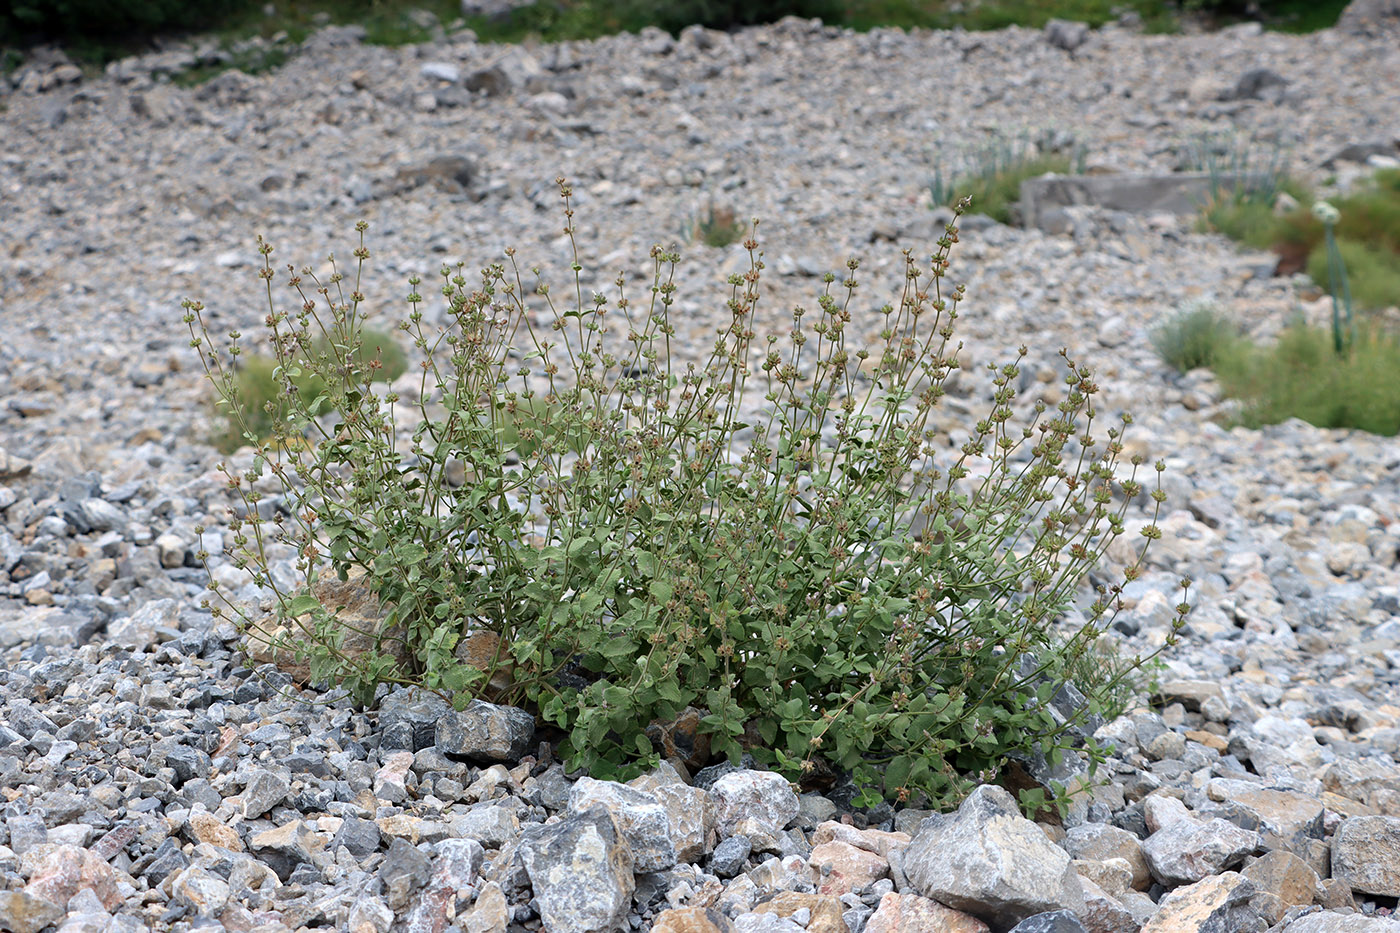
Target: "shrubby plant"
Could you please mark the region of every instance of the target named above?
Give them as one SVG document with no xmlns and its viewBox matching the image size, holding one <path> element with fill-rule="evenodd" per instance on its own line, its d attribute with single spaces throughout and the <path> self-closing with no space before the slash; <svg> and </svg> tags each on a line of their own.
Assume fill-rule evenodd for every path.
<svg viewBox="0 0 1400 933">
<path fill-rule="evenodd" d="M 279 373 L 279 360 L 269 356 L 239 357 L 228 376 L 232 381 L 232 387 L 217 387 L 215 402 L 223 426 L 212 438 L 213 445 L 224 453 L 231 453 L 247 443 L 256 444 L 274 436 L 276 423 L 287 419 L 292 404 Z M 407 371 L 407 357 L 392 335 L 372 330 L 363 330 L 357 333 L 343 335 L 347 340 L 339 345 L 354 356 L 353 365 L 357 370 L 372 373 L 373 381 L 391 381 Z M 327 381 L 308 367 L 290 381 L 297 400 L 304 407 L 327 392 Z M 326 360 L 335 352 L 332 340 L 323 335 L 311 341 L 310 352 L 314 358 Z M 235 407 L 226 401 L 235 396 L 240 403 Z"/>
<path fill-rule="evenodd" d="M 1201 302 L 1193 305 L 1175 315 L 1153 331 L 1152 342 L 1159 356 L 1169 365 L 1179 372 L 1184 373 L 1196 368 L 1213 366 L 1221 353 L 1240 337 L 1238 327 L 1219 311 L 1213 303 Z"/>
<path fill-rule="evenodd" d="M 714 248 L 723 248 L 742 241 L 748 231 L 746 225 L 739 221 L 733 209 L 726 207 L 718 207 L 712 202 L 706 204 L 704 210 L 693 216 L 687 224 L 683 232 L 687 239 Z"/>
<path fill-rule="evenodd" d="M 291 268 L 276 290 L 271 244 L 262 243 L 270 338 L 290 410 L 247 469 L 230 470 L 230 485 L 248 504 L 233 529 L 241 562 L 276 599 L 275 615 L 319 681 L 340 683 L 368 703 L 381 683 L 422 684 L 462 704 L 509 676 L 490 696 L 527 705 L 562 732 L 561 754 L 597 777 L 629 777 L 659 758 L 648 730 L 694 709 L 714 753 L 734 759 L 744 752 L 798 781 L 846 771 L 865 789 L 862 799 L 951 801 L 1020 752 L 1058 757 L 1142 659 L 1093 685 L 1083 707 L 1058 721 L 1047 704 L 1075 661 L 1087 656 L 1117 608 L 1118 585 L 1090 593 L 1080 581 L 1124 528 L 1128 502 L 1146 494 L 1137 459 L 1121 464 L 1126 424 L 1101 425 L 1092 371 L 1063 351 L 1066 392 L 1057 407 L 1017 400 L 1018 358 L 988 369 L 988 410 L 953 444 L 934 418 L 959 347 L 954 333 L 964 289 L 949 282 L 956 218 L 926 265 L 906 251 L 899 301 L 874 309 L 859 301 L 858 261 L 826 279 L 814 307 L 768 318 L 780 333 L 762 334 L 760 285 L 765 267 L 754 227 L 745 242 L 749 269 L 729 277 L 713 346 L 698 363 L 673 357 L 676 252 L 653 247 L 651 288 L 633 297 L 621 275 L 605 293 L 585 290 L 576 249 L 562 293 L 514 254 L 470 277 L 461 266 L 440 271 L 446 324 L 432 328 L 415 277 L 403 328 L 421 353 L 421 388 L 414 402 L 377 388 L 362 357 L 305 353 L 323 328 L 335 346 L 351 346 L 367 311 L 359 276 Z M 370 652 L 347 652 L 345 625 L 313 595 L 316 580 L 359 575 L 389 609 Z M 242 405 L 228 371 L 243 338 L 218 347 L 205 330 L 201 303 L 186 301 L 184 320 L 215 384 L 235 409 Z M 307 588 L 281 592 L 268 565 L 273 542 L 294 545 Z M 269 478 L 289 496 L 290 516 L 266 520 L 255 507 Z M 847 341 L 858 316 L 874 316 L 879 337 L 866 349 Z M 294 387 L 308 371 L 324 380 L 328 391 L 307 403 Z M 1062 632 L 1056 622 L 1077 600 L 1088 623 Z M 568 239 L 575 237 L 570 187 L 560 179 Z M 467 664 L 463 644 L 492 646 Z M 454 463 L 465 467 L 466 483 L 446 482 Z M 1146 524 L 1143 545 L 1161 534 Z"/>
<path fill-rule="evenodd" d="M 942 166 L 938 167 L 930 184 L 930 193 L 934 206 L 952 206 L 967 197 L 983 213 L 1004 224 L 1019 223 L 1020 186 L 1023 181 L 1048 174 L 1076 174 L 1083 171 L 1086 150 L 1076 142 L 1065 143 L 1045 134 L 1035 139 L 1025 133 L 1016 136 L 1002 136 L 964 155 L 946 177 Z"/>
<path fill-rule="evenodd" d="M 1400 434 L 1400 338 L 1375 325 L 1361 325 L 1343 352 L 1338 352 L 1335 330 L 1312 327 L 1299 320 L 1290 325 L 1273 345 L 1260 346 L 1247 341 L 1234 341 L 1216 360 L 1215 369 L 1223 391 L 1244 402 L 1240 421 L 1251 428 L 1296 417 L 1321 428 L 1354 428 L 1381 435 Z"/>
</svg>

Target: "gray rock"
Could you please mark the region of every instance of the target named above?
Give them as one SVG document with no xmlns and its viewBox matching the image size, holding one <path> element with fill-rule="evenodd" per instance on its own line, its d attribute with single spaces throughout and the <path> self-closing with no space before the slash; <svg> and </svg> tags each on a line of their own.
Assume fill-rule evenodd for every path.
<svg viewBox="0 0 1400 933">
<path fill-rule="evenodd" d="M 1072 53 L 1084 44 L 1089 38 L 1089 28 L 1086 23 L 1056 19 L 1050 19 L 1042 30 L 1046 41 L 1052 46 Z"/>
<path fill-rule="evenodd" d="M 1381 36 L 1400 31 L 1400 0 L 1351 0 L 1340 16 L 1336 26 L 1338 31 L 1357 36 Z"/>
<path fill-rule="evenodd" d="M 1294 919 L 1282 928 L 1282 933 L 1400 933 L 1400 921 L 1385 917 L 1350 914 L 1326 910 L 1320 910 Z"/>
<path fill-rule="evenodd" d="M 721 878 L 731 878 L 741 873 L 745 867 L 752 848 L 749 838 L 742 836 L 732 836 L 718 843 L 711 855 L 709 866 L 710 871 Z"/>
<path fill-rule="evenodd" d="M 243 795 L 243 815 L 249 819 L 255 819 L 263 815 L 279 804 L 285 799 L 290 789 L 290 785 L 287 779 L 281 775 L 267 770 L 260 769 L 250 773 Z"/>
<path fill-rule="evenodd" d="M 952 815 L 925 820 L 903 856 L 903 870 L 914 889 L 922 895 L 959 910 L 1010 925 L 1039 913 L 1062 909 L 1079 912 L 1084 908 L 1082 889 L 1067 852 L 1052 844 L 1035 824 L 1023 817 L 1013 797 L 1001 787 L 986 785 L 977 788 Z"/>
<path fill-rule="evenodd" d="M 456 65 L 445 62 L 426 62 L 420 68 L 420 75 L 428 80 L 442 81 L 455 84 L 461 79 L 460 70 Z"/>
<path fill-rule="evenodd" d="M 518 761 L 528 749 L 534 737 L 534 717 L 523 709 L 474 700 L 463 712 L 448 711 L 438 720 L 435 729 L 435 744 L 443 753 L 484 761 Z"/>
<path fill-rule="evenodd" d="M 431 875 L 430 858 L 405 840 L 397 837 L 391 840 L 390 847 L 377 874 L 384 887 L 386 900 L 389 907 L 397 912 L 405 909 L 415 893 L 427 883 Z"/>
<path fill-rule="evenodd" d="M 175 599 L 161 599 L 147 603 L 129 616 L 119 618 L 110 623 L 107 630 L 107 639 L 124 646 L 134 648 L 146 648 L 157 643 L 160 629 L 179 629 L 180 606 Z"/>
<path fill-rule="evenodd" d="M 1249 99 L 1278 101 L 1289 84 L 1288 80 L 1272 70 L 1265 68 L 1257 68 L 1246 72 L 1240 77 L 1234 89 L 1222 97 L 1227 100 L 1244 100 Z"/>
<path fill-rule="evenodd" d="M 461 0 L 461 16 L 466 17 L 484 17 L 491 20 L 499 20 L 508 19 L 511 13 L 518 8 L 529 5 L 534 0 Z"/>
<path fill-rule="evenodd" d="M 340 827 L 331 840 L 332 851 L 344 845 L 355 856 L 362 859 L 377 851 L 380 845 L 381 833 L 376 823 L 362 819 L 352 814 L 346 814 Z"/>
<path fill-rule="evenodd" d="M 1353 890 L 1368 894 L 1390 897 L 1400 896 L 1400 818 L 1384 816 L 1358 816 L 1343 820 L 1337 828 L 1332 845 L 1332 875 L 1350 885 Z"/>
<path fill-rule="evenodd" d="M 395 690 L 381 700 L 379 706 L 379 720 L 381 729 L 386 733 L 398 726 L 406 729 L 411 738 L 411 745 L 399 746 L 415 752 L 433 746 L 438 721 L 452 712 L 451 704 L 437 695 L 424 690 L 401 688 Z"/>
<path fill-rule="evenodd" d="M 485 856 L 482 846 L 473 840 L 449 839 L 438 843 L 432 872 L 418 901 L 409 913 L 406 930 L 433 930 L 440 924 L 457 901 L 459 891 L 469 889 L 478 879 Z"/>
<path fill-rule="evenodd" d="M 478 841 L 483 847 L 498 848 L 519 836 L 520 822 L 516 815 L 506 807 L 487 802 L 475 806 L 465 813 L 452 815 L 450 822 L 452 833 L 457 836 Z"/>
<path fill-rule="evenodd" d="M 653 795 L 622 784 L 583 777 L 573 786 L 569 800 L 569 814 L 576 815 L 601 805 L 610 812 L 632 853 L 634 870 L 638 872 L 661 871 L 675 865 L 677 858 L 671 835 L 671 825 L 666 811 Z"/>
<path fill-rule="evenodd" d="M 1012 928 L 1010 933 L 1089 933 L 1085 926 L 1073 912 L 1066 910 L 1058 910 L 1037 914 L 1022 921 Z"/>
<path fill-rule="evenodd" d="M 248 841 L 249 847 L 285 884 L 299 866 L 312 863 L 314 854 L 322 844 L 302 820 L 296 819 L 283 825 L 253 835 Z"/>
<path fill-rule="evenodd" d="M 543 925 L 553 933 L 608 933 L 623 926 L 635 887 L 632 854 L 611 814 L 601 806 L 583 813 L 573 814 L 558 823 L 526 828 L 516 853 L 529 877 Z"/>
<path fill-rule="evenodd" d="M 1188 819 L 1176 820 L 1156 831 L 1143 842 L 1143 851 L 1155 879 L 1169 887 L 1198 881 L 1236 865 L 1259 846 L 1259 834 L 1219 818 L 1204 822 Z"/>
<path fill-rule="evenodd" d="M 774 830 L 783 830 L 800 812 L 799 802 L 788 781 L 777 773 L 749 770 L 740 770 L 724 774 L 710 787 L 709 792 L 714 802 L 717 827 L 722 837 L 729 835 L 740 820 L 751 818 L 770 824 Z"/>
<path fill-rule="evenodd" d="M 482 92 L 489 96 L 498 96 L 521 90 L 534 92 L 544 89 L 544 80 L 546 73 L 538 61 L 522 49 L 513 49 L 492 65 L 472 72 L 465 77 L 464 84 L 469 90 Z"/>
<path fill-rule="evenodd" d="M 40 816 L 32 814 L 11 816 L 5 822 L 9 840 L 9 847 L 20 856 L 48 842 L 48 835 L 44 819 Z"/>
<path fill-rule="evenodd" d="M 1053 209 L 1081 205 L 1093 205 L 1104 209 L 1137 213 L 1193 214 L 1209 199 L 1215 190 L 1239 187 L 1257 187 L 1266 183 L 1266 177 L 1183 172 L 1161 175 L 1139 174 L 1074 175 L 1049 175 L 1024 181 L 1019 192 L 1024 227 L 1038 228 Z"/>
<path fill-rule="evenodd" d="M 656 773 L 635 779 L 631 785 L 650 792 L 664 808 L 669 823 L 671 840 L 678 862 L 697 863 L 714 844 L 715 822 L 712 798 L 704 791 L 683 783 L 667 763 L 661 762 Z M 657 777 L 662 772 L 670 772 L 670 778 Z"/>
</svg>

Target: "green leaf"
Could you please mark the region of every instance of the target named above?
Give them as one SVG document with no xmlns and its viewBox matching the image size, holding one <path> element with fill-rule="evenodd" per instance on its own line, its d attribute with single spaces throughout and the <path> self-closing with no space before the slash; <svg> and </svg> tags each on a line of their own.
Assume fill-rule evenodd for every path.
<svg viewBox="0 0 1400 933">
<path fill-rule="evenodd" d="M 288 617 L 297 617 L 322 608 L 320 601 L 315 596 L 304 594 L 291 599 L 287 605 L 285 610 Z"/>
</svg>

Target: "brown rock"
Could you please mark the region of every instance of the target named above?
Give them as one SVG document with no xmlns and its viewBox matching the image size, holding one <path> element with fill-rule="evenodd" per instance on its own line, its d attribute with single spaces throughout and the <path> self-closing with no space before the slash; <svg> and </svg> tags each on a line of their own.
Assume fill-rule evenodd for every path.
<svg viewBox="0 0 1400 933">
<path fill-rule="evenodd" d="M 655 933 L 731 933 L 735 928 L 732 922 L 723 914 L 712 908 L 687 907 L 668 910 L 658 915 L 651 929 Z"/>
<path fill-rule="evenodd" d="M 123 901 L 117 886 L 119 875 L 113 867 L 88 850 L 72 845 L 59 845 L 41 859 L 24 891 L 29 894 L 55 904 L 64 905 L 81 890 L 91 889 L 106 909 L 115 910 Z"/>
<path fill-rule="evenodd" d="M 65 908 L 25 891 L 0 891 L 0 928 L 15 933 L 35 933 L 63 919 L 66 913 Z M 0 451 L 1 458 L 4 451 Z"/>
<path fill-rule="evenodd" d="M 510 910 L 505 896 L 499 884 L 493 881 L 487 883 L 478 894 L 475 902 L 465 916 L 463 923 L 466 933 L 506 933 L 510 920 Z"/>
<path fill-rule="evenodd" d="M 499 699 L 508 691 L 513 681 L 513 663 L 508 649 L 504 648 L 498 634 L 488 630 L 479 630 L 460 639 L 454 651 L 454 658 L 470 667 L 489 673 L 488 680 L 481 693 L 481 698 L 491 701 Z"/>
<path fill-rule="evenodd" d="M 812 838 L 812 846 L 818 846 L 829 841 L 839 841 L 878 855 L 887 859 L 891 850 L 907 847 L 913 837 L 903 832 L 887 832 L 876 830 L 860 830 L 850 825 L 833 821 L 827 821 L 817 825 Z"/>
<path fill-rule="evenodd" d="M 1085 909 L 1079 918 L 1090 933 L 1137 933 L 1142 923 L 1123 903 L 1108 893 L 1091 879 L 1081 876 L 1081 883 L 1084 891 Z"/>
<path fill-rule="evenodd" d="M 346 630 L 339 650 L 348 658 L 356 658 L 372 652 L 383 652 L 392 658 L 405 675 L 410 669 L 409 659 L 402 640 L 406 630 L 401 625 L 385 632 L 380 631 L 387 612 L 376 596 L 363 581 L 364 573 L 354 573 L 344 582 L 334 578 L 318 580 L 311 593 L 327 611 L 334 612 Z M 295 647 L 312 635 L 310 615 L 290 620 L 280 619 L 272 612 L 251 625 L 245 637 L 245 651 L 257 663 L 272 663 L 302 683 L 309 683 L 311 679 L 309 663 L 296 657 Z"/>
<path fill-rule="evenodd" d="M 982 921 L 970 915 L 947 907 L 933 900 L 916 895 L 891 893 L 883 896 L 877 909 L 866 922 L 865 933 L 990 933 L 990 928 Z"/>
<path fill-rule="evenodd" d="M 1131 867 L 1125 859 L 1115 857 L 1101 861 L 1093 859 L 1076 859 L 1071 863 L 1081 878 L 1091 880 L 1111 896 L 1116 897 L 1132 888 L 1133 876 Z"/>
<path fill-rule="evenodd" d="M 679 762 L 691 772 L 705 766 L 710 757 L 710 740 L 708 735 L 700 732 L 699 727 L 705 712 L 694 707 L 686 707 L 677 718 L 668 722 L 657 720 L 647 726 L 646 735 L 655 747 L 659 748 L 663 759 L 673 762 Z"/>
<path fill-rule="evenodd" d="M 1204 933 L 1255 929 L 1260 916 L 1249 901 L 1258 892 L 1254 885 L 1238 873 L 1233 871 L 1209 877 L 1193 884 L 1180 887 L 1163 898 L 1156 915 L 1141 928 L 1141 933 Z"/>
<path fill-rule="evenodd" d="M 1228 743 L 1224 737 L 1202 730 L 1189 730 L 1184 733 L 1184 738 L 1198 743 L 1223 754 L 1227 751 Z"/>
<path fill-rule="evenodd" d="M 1338 878 L 1328 878 L 1322 880 L 1319 885 L 1317 903 L 1327 909 L 1356 909 L 1356 903 L 1350 885 Z"/>
<path fill-rule="evenodd" d="M 1303 860 L 1291 852 L 1276 850 L 1251 863 L 1242 870 L 1241 874 L 1263 891 L 1278 897 L 1285 911 L 1288 907 L 1312 905 L 1317 894 L 1319 879 L 1315 871 Z"/>
<path fill-rule="evenodd" d="M 861 889 L 879 879 L 888 876 L 890 867 L 888 861 L 882 856 L 840 841 L 828 841 L 814 847 L 808 859 L 815 873 L 819 894 L 837 896 Z"/>
<path fill-rule="evenodd" d="M 806 928 L 811 933 L 849 933 L 843 916 L 844 907 L 837 897 L 817 894 L 808 894 L 784 890 L 752 908 L 754 913 L 773 913 L 780 917 L 788 917 L 804 907 L 810 910 L 810 920 Z"/>
<path fill-rule="evenodd" d="M 244 845 L 236 830 L 228 826 L 206 810 L 200 807 L 191 811 L 187 819 L 186 826 L 187 835 L 196 843 L 206 843 L 237 852 L 244 852 Z"/>
<path fill-rule="evenodd" d="M 1165 705 L 1179 701 L 1188 711 L 1200 712 L 1202 703 L 1212 697 L 1223 697 L 1223 692 L 1219 683 L 1211 680 L 1174 680 L 1161 683 L 1153 700 Z"/>
<path fill-rule="evenodd" d="M 1258 817 L 1261 842 L 1269 849 L 1285 848 L 1300 855 L 1306 851 L 1308 840 L 1322 839 L 1324 806 L 1316 797 L 1293 791 L 1263 787 L 1246 781 L 1218 779 L 1211 781 L 1206 791 L 1213 800 L 1230 802 L 1246 808 Z"/>
</svg>

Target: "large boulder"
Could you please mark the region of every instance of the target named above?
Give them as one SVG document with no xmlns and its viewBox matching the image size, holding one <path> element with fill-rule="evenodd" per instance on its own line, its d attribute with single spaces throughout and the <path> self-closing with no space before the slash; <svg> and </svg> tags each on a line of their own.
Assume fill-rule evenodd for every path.
<svg viewBox="0 0 1400 933">
<path fill-rule="evenodd" d="M 903 855 L 903 870 L 915 891 L 925 897 L 986 920 L 994 930 L 1004 931 L 1034 914 L 1061 909 L 1082 913 L 1085 907 L 1082 887 L 1067 852 L 1050 842 L 1041 829 L 1022 815 L 1012 794 L 997 786 L 983 785 L 973 792 L 954 814 L 926 819 Z"/>
<path fill-rule="evenodd" d="M 1392 33 L 1400 32 L 1400 0 L 1353 0 L 1342 12 L 1336 27 L 1339 31 L 1352 35 L 1374 37 Z"/>
</svg>

